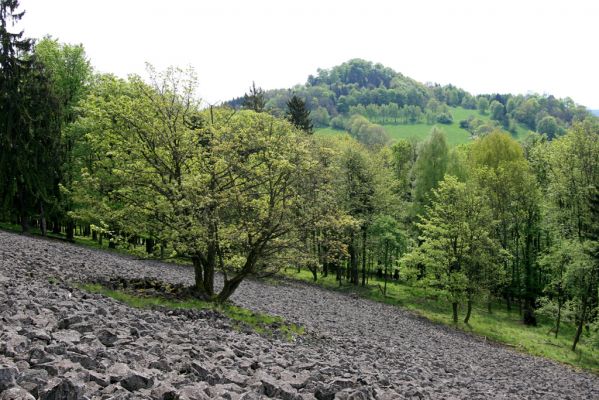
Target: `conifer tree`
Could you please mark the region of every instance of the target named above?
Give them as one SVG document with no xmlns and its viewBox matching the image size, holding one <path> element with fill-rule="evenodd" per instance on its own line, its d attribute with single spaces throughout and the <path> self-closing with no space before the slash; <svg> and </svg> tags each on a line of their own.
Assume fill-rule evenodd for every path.
<svg viewBox="0 0 599 400">
<path fill-rule="evenodd" d="M 313 126 L 312 122 L 310 118 L 310 111 L 307 109 L 305 101 L 304 101 L 296 95 L 293 95 L 291 99 L 287 103 L 286 117 L 293 125 L 302 130 L 308 134 L 313 134 Z"/>
<path fill-rule="evenodd" d="M 44 203 L 48 203 L 51 193 L 58 160 L 56 152 L 60 131 L 60 123 L 57 117 L 60 108 L 43 67 L 37 63 L 31 53 L 33 41 L 23 37 L 23 32 L 13 33 L 8 29 L 23 17 L 24 11 L 18 11 L 19 5 L 18 0 L 0 0 L 0 202 L 11 212 L 17 212 L 23 232 L 28 232 L 29 219 L 34 212 L 39 212 L 40 220 L 44 221 Z M 42 233 L 46 230 L 42 222 Z"/>
<path fill-rule="evenodd" d="M 252 82 L 252 86 L 250 88 L 250 92 L 245 94 L 244 95 L 242 107 L 248 110 L 252 110 L 259 113 L 265 111 L 265 105 L 266 103 L 264 90 L 260 87 L 256 88 L 255 82 Z"/>
</svg>

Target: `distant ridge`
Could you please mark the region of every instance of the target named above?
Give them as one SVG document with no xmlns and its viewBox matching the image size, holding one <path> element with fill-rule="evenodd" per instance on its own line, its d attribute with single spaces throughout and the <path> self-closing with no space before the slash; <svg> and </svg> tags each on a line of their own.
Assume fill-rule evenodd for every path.
<svg viewBox="0 0 599 400">
<path fill-rule="evenodd" d="M 599 117 L 599 110 L 589 110 L 592 114 Z"/>
</svg>

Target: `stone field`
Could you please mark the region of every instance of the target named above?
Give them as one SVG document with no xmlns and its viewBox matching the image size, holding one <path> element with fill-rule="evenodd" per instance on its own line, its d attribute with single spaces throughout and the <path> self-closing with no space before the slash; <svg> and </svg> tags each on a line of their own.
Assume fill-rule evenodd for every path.
<svg viewBox="0 0 599 400">
<path fill-rule="evenodd" d="M 66 399 L 314 399 L 599 399 L 599 377 L 540 358 L 529 356 L 460 332 L 433 324 L 398 308 L 328 291 L 309 285 L 284 281 L 273 284 L 250 280 L 243 283 L 232 299 L 236 305 L 282 317 L 304 326 L 307 333 L 293 340 L 264 336 L 234 328 L 228 319 L 215 312 L 134 309 L 112 299 L 78 290 L 75 285 L 79 282 L 116 277 L 132 278 L 153 277 L 172 283 L 193 284 L 193 271 L 189 267 L 139 260 L 54 241 L 0 232 L 0 400 L 35 399 L 53 400 Z"/>
</svg>

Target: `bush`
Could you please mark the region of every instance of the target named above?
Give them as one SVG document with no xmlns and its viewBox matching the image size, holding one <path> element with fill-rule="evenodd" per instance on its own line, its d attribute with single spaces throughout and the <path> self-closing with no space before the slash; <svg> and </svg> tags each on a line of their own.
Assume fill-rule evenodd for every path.
<svg viewBox="0 0 599 400">
<path fill-rule="evenodd" d="M 330 124 L 333 129 L 344 130 L 346 129 L 346 122 L 344 118 L 340 116 L 336 116 L 330 120 Z"/>
<path fill-rule="evenodd" d="M 443 124 L 451 124 L 453 121 L 452 115 L 450 113 L 444 112 L 439 114 L 438 114 L 436 118 L 437 122 Z"/>
</svg>

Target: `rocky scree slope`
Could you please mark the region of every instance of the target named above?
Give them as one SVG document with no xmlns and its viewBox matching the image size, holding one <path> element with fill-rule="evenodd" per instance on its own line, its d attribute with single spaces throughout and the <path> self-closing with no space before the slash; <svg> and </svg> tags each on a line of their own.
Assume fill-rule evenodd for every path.
<svg viewBox="0 0 599 400">
<path fill-rule="evenodd" d="M 324 290 L 308 285 L 288 282 L 272 285 L 256 281 L 244 282 L 232 300 L 240 306 L 280 316 L 306 326 L 306 335 L 292 342 L 236 330 L 226 318 L 211 312 L 133 309 L 112 299 L 74 289 L 75 283 L 118 276 L 128 278 L 153 277 L 169 282 L 192 284 L 193 270 L 184 266 L 142 261 L 64 243 L 0 232 L 0 400 L 37 399 L 267 399 L 599 399 L 599 378 L 543 359 L 524 355 L 459 332 L 432 324 L 397 308 Z"/>
</svg>

